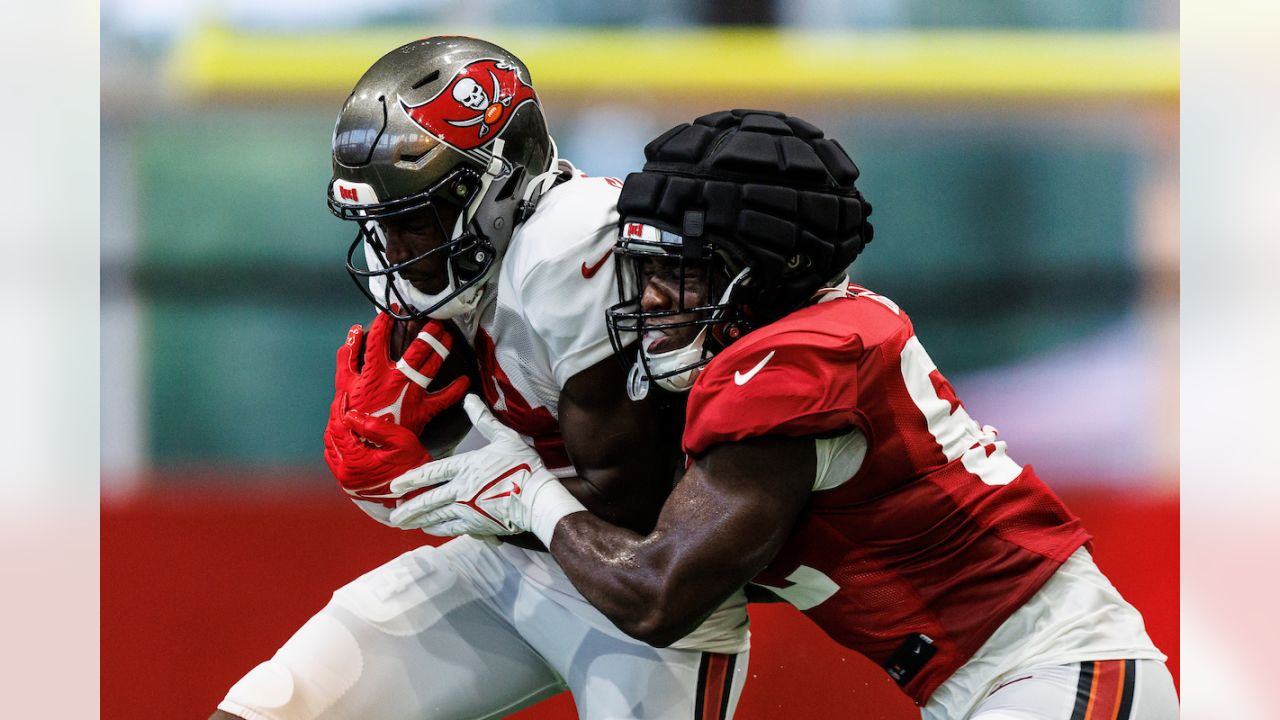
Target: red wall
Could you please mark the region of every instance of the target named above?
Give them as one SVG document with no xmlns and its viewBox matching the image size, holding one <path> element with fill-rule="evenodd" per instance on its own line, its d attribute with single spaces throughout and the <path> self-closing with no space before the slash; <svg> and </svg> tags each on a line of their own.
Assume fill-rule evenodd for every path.
<svg viewBox="0 0 1280 720">
<path fill-rule="evenodd" d="M 205 718 L 235 679 L 271 655 L 298 625 L 325 604 L 332 589 L 427 538 L 378 526 L 321 481 L 316 491 L 176 490 L 143 493 L 126 501 L 102 501 L 102 718 Z M 830 717 L 837 709 L 842 717 L 887 720 L 919 718 L 882 671 L 827 639 L 801 615 L 785 606 L 753 606 L 751 675 L 737 717 Z M 1149 498 L 1126 492 L 1076 492 L 1063 495 L 1094 535 L 1096 560 L 1124 595 L 1144 613 L 1152 639 L 1170 656 L 1170 668 L 1178 678 L 1178 508 L 1176 498 Z M 523 719 L 573 717 L 571 700 L 562 696 L 516 716 Z"/>
</svg>

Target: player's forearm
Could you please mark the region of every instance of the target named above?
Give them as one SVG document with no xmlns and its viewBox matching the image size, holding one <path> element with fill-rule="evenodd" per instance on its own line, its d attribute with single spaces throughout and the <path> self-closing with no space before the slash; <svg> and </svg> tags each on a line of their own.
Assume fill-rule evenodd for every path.
<svg viewBox="0 0 1280 720">
<path fill-rule="evenodd" d="M 580 477 L 562 479 L 562 483 L 579 501 L 596 515 L 616 525 L 641 533 L 648 533 L 653 527 L 674 480 L 678 458 L 667 444 L 658 415 L 659 409 L 655 401 L 632 402 L 626 395 L 625 371 L 616 358 L 610 357 L 569 379 L 562 392 L 559 404 L 559 418 L 565 446 Z"/>
<path fill-rule="evenodd" d="M 564 517 L 557 523 L 550 550 L 574 584 L 587 600 L 627 634 L 655 646 L 665 647 L 693 630 L 733 588 L 718 594 L 711 583 L 698 582 L 689 568 L 684 566 L 672 542 L 660 531 L 644 536 L 609 523 L 589 513 L 579 512 Z"/>
<path fill-rule="evenodd" d="M 592 514 L 622 528 L 650 530 L 656 512 L 637 514 L 634 505 L 628 505 L 624 498 L 613 497 L 584 478 L 573 476 L 558 479 L 559 483 Z M 548 551 L 541 541 L 531 531 L 516 535 L 502 536 L 500 540 L 526 549 L 544 552 Z"/>
<path fill-rule="evenodd" d="M 644 477 L 633 477 L 641 473 L 632 472 L 630 477 L 621 469 L 601 470 L 592 468 L 587 477 L 574 476 L 560 479 L 561 484 L 593 514 L 614 525 L 642 534 L 652 530 L 666 495 L 665 491 L 648 487 L 652 485 L 669 487 L 670 483 L 656 469 L 644 472 Z"/>
<path fill-rule="evenodd" d="M 816 460 L 812 439 L 771 438 L 720 445 L 690 466 L 665 501 L 654 530 L 643 536 L 610 524 L 585 512 L 564 513 L 553 527 L 549 549 L 584 596 L 627 634 L 655 645 L 667 645 L 690 632 L 727 597 L 757 574 L 778 552 L 807 499 Z"/>
</svg>

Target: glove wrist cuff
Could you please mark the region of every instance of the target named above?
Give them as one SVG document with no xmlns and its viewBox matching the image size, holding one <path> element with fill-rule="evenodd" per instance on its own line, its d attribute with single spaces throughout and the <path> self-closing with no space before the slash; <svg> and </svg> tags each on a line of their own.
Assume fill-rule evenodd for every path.
<svg viewBox="0 0 1280 720">
<path fill-rule="evenodd" d="M 549 476 L 530 500 L 529 510 L 531 530 L 546 548 L 550 549 L 552 537 L 560 519 L 572 513 L 587 511 L 585 507 L 553 476 L 545 470 L 541 470 Z"/>
</svg>

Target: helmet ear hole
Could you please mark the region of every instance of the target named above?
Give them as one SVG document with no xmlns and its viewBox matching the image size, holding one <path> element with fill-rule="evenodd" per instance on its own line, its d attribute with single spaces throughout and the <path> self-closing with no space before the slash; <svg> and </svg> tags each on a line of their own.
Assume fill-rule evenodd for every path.
<svg viewBox="0 0 1280 720">
<path fill-rule="evenodd" d="M 511 198 L 520 186 L 525 175 L 525 170 L 524 166 L 517 166 L 500 188 L 494 199 L 496 201 L 502 201 Z"/>
<path fill-rule="evenodd" d="M 462 252 L 452 256 L 451 260 L 455 265 L 457 272 L 462 276 L 466 278 L 474 277 L 485 270 L 490 253 L 483 245 L 475 245 Z"/>
<path fill-rule="evenodd" d="M 750 331 L 753 327 L 750 322 L 745 316 L 739 314 L 732 318 L 712 325 L 710 333 L 711 347 L 716 351 L 727 347 L 738 340 Z"/>
<path fill-rule="evenodd" d="M 788 258 L 783 268 L 783 274 L 789 274 L 806 270 L 812 264 L 809 258 L 803 254 L 795 254 Z"/>
</svg>

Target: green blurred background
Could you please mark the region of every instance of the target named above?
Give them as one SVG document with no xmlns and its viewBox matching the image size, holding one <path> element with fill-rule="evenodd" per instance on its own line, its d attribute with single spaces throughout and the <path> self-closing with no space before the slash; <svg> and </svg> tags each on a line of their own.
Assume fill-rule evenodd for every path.
<svg viewBox="0 0 1280 720">
<path fill-rule="evenodd" d="M 563 154 L 590 174 L 623 177 L 642 163 L 642 144 L 673 124 L 725 106 L 765 106 L 805 117 L 842 141 L 863 171 L 863 190 L 875 207 L 876 240 L 854 268 L 854 279 L 892 297 L 908 311 L 931 354 L 981 421 L 1001 426 L 1017 456 L 1072 482 L 1134 482 L 1169 487 L 1176 481 L 1177 113 L 1177 4 L 1169 1 L 1083 2 L 1066 7 L 992 0 L 956 7 L 913 1 L 711 2 L 371 3 L 356 12 L 339 3 L 300 4 L 225 2 L 179 12 L 143 0 L 103 2 L 102 133 L 102 446 L 105 491 L 213 474 L 233 482 L 243 469 L 320 469 L 320 438 L 331 394 L 333 353 L 349 325 L 372 317 L 341 266 L 351 230 L 323 206 L 333 117 L 359 72 L 388 48 L 422 35 L 458 31 L 493 38 L 527 60 Z M 728 42 L 683 83 L 663 64 L 650 83 L 636 68 L 704 55 Z M 921 49 L 940 37 L 960 48 L 955 56 Z M 770 76 L 780 57 L 804 72 Z"/>
</svg>

